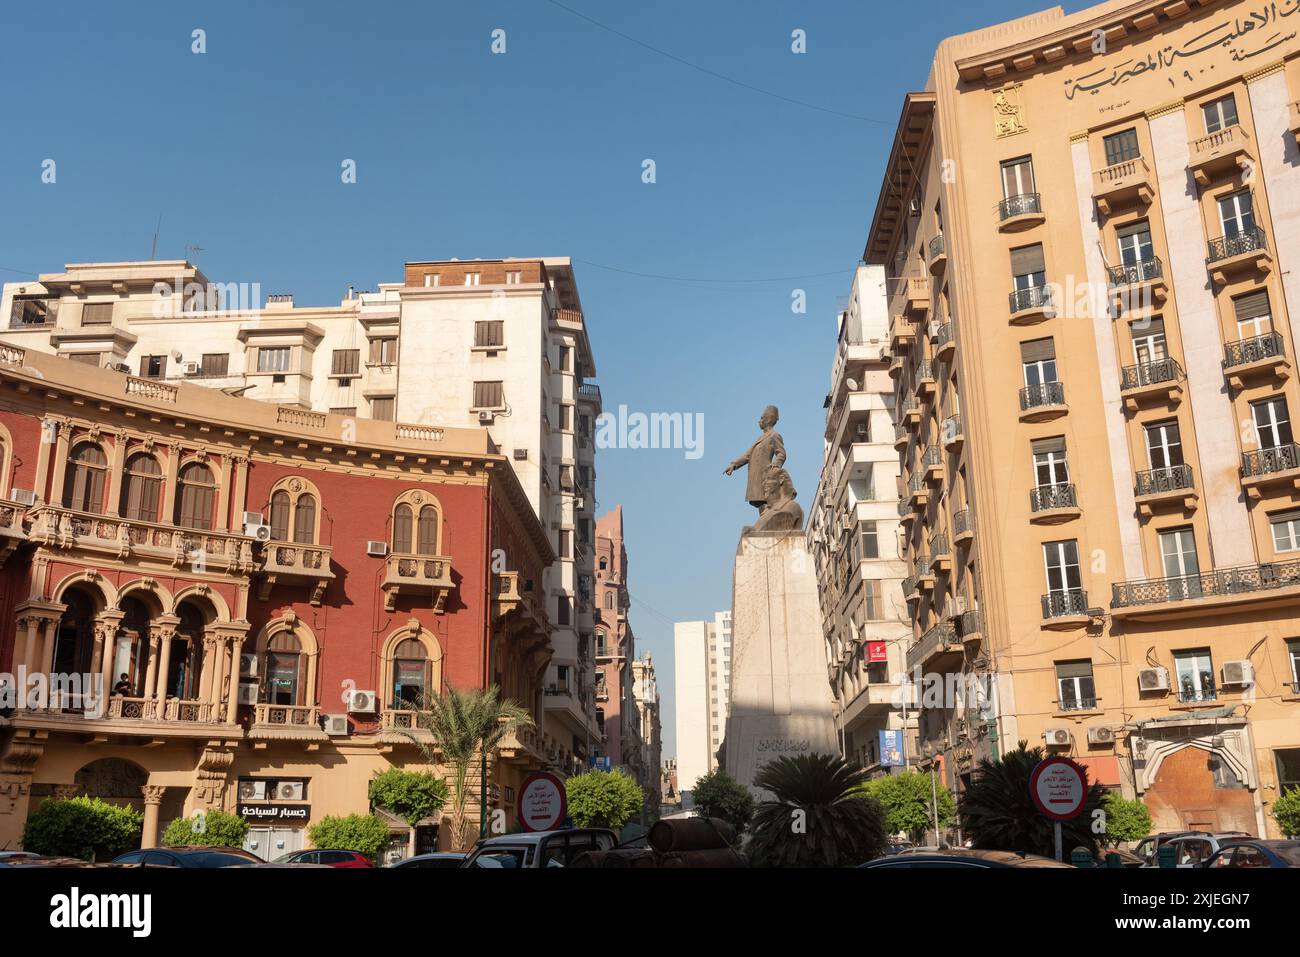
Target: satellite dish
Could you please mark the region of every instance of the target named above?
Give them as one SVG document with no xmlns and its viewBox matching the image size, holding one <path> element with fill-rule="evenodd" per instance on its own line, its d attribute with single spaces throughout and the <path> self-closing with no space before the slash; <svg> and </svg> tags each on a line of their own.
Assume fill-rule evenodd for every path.
<svg viewBox="0 0 1300 957">
<path fill-rule="evenodd" d="M 853 378 L 849 377 L 845 381 L 849 390 L 854 392 L 859 391 L 859 386 L 857 381 Z"/>
</svg>

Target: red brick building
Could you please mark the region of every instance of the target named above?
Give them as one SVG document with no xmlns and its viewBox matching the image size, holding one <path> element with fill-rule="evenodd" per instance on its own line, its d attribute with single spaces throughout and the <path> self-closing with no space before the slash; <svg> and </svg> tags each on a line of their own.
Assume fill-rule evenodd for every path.
<svg viewBox="0 0 1300 957">
<path fill-rule="evenodd" d="M 523 490 L 485 431 L 356 419 L 242 399 L 196 385 L 164 383 L 0 345 L 0 672 L 21 694 L 17 709 L 0 712 L 0 846 L 17 847 L 25 819 L 43 797 L 90 793 L 144 809 L 146 847 L 172 818 L 219 807 L 256 820 L 252 847 L 267 857 L 302 846 L 304 827 L 327 815 L 368 811 L 367 782 L 385 767 L 421 767 L 420 753 L 409 739 L 417 699 L 447 687 L 499 686 L 541 721 L 550 639 L 543 605 L 543 572 L 555 556 Z M 546 765 L 544 736 L 532 729 L 515 734 L 492 758 L 490 800 L 513 823 L 516 788 L 525 773 Z M 112 694 L 95 702 L 25 675 L 76 675 Z"/>
<path fill-rule="evenodd" d="M 628 560 L 623 535 L 623 514 L 620 506 L 598 518 L 596 525 L 596 599 L 597 605 L 596 648 L 598 720 L 602 722 L 604 731 L 601 754 L 608 757 L 611 767 L 622 767 L 639 780 L 642 760 L 637 708 L 633 700 L 631 664 L 635 657 L 634 636 L 628 620 L 629 595 L 627 589 Z"/>
</svg>

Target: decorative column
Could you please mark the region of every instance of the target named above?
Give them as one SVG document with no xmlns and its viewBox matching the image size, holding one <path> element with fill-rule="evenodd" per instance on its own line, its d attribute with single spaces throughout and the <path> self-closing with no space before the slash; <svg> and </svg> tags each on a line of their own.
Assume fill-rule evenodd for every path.
<svg viewBox="0 0 1300 957">
<path fill-rule="evenodd" d="M 150 785 L 142 785 L 142 792 L 144 803 L 144 817 L 141 844 L 142 848 L 158 847 L 159 838 L 159 808 L 166 789 L 164 786 Z"/>
<path fill-rule="evenodd" d="M 144 637 L 147 648 L 147 666 L 145 679 L 142 690 L 141 696 L 145 698 L 151 697 L 156 686 L 159 651 L 159 635 L 157 629 L 151 626 Z"/>
<path fill-rule="evenodd" d="M 114 683 L 113 669 L 115 664 L 117 639 L 124 613 L 118 610 L 106 610 L 96 617 L 94 627 L 97 662 L 92 663 L 92 674 L 96 676 L 100 683 L 99 687 L 94 691 L 100 714 L 105 714 L 107 707 L 107 700 L 111 693 Z"/>
<path fill-rule="evenodd" d="M 53 501 L 62 503 L 63 492 L 70 441 L 71 425 L 65 421 L 59 421 L 57 425 L 57 436 L 54 452 L 53 475 L 50 488 L 50 496 Z"/>
<path fill-rule="evenodd" d="M 205 631 L 202 640 L 202 653 L 200 669 L 200 677 L 197 700 L 212 703 L 211 691 L 214 677 L 217 642 L 214 632 Z"/>
<path fill-rule="evenodd" d="M 45 675 L 47 680 L 43 685 L 39 700 L 39 707 L 46 710 L 49 706 L 50 694 L 49 678 L 52 674 L 59 623 L 47 620 L 45 626 L 42 646 L 40 671 Z"/>
<path fill-rule="evenodd" d="M 171 445 L 168 450 L 165 472 L 161 521 L 166 524 L 171 524 L 174 519 L 179 467 L 179 462 L 182 454 L 179 445 Z"/>
<path fill-rule="evenodd" d="M 231 527 L 230 512 L 232 469 L 231 455 L 227 454 L 222 456 L 222 461 L 218 481 L 216 530 L 220 532 L 228 531 Z"/>
<path fill-rule="evenodd" d="M 20 663 L 27 668 L 30 673 L 39 664 L 36 658 L 37 650 L 37 638 L 39 633 L 43 631 L 44 621 L 41 617 L 30 615 L 24 618 L 20 618 L 18 622 L 20 628 L 25 627 L 26 631 L 26 638 L 23 657 L 15 666 Z"/>
<path fill-rule="evenodd" d="M 124 434 L 113 432 L 114 441 L 108 478 L 106 514 L 111 517 L 119 517 L 122 485 L 127 439 Z"/>
<path fill-rule="evenodd" d="M 231 658 L 229 672 L 229 680 L 228 697 L 226 703 L 225 718 L 226 722 L 231 724 L 235 723 L 237 717 L 240 664 L 244 639 L 244 635 L 232 635 L 231 640 Z"/>
<path fill-rule="evenodd" d="M 162 615 L 155 618 L 152 628 L 157 630 L 159 642 L 161 646 L 158 671 L 155 684 L 146 689 L 146 695 L 156 698 L 159 717 L 164 714 L 171 660 L 171 646 L 176 634 L 176 629 L 180 622 L 179 617 L 172 615 Z"/>
</svg>

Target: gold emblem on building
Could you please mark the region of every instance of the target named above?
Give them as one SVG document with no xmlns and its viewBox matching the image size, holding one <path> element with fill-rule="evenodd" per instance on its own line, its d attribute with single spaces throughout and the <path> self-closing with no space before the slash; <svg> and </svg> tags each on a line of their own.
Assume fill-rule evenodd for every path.
<svg viewBox="0 0 1300 957">
<path fill-rule="evenodd" d="M 1004 87 L 994 92 L 995 134 L 999 139 L 1027 131 L 1024 119 L 1024 108 L 1021 102 L 1020 94 L 1021 84 L 1015 83 Z"/>
</svg>

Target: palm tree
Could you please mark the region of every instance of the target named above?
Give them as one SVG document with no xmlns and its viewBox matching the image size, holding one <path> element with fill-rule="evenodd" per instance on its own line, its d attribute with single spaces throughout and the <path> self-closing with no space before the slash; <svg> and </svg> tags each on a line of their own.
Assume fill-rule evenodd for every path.
<svg viewBox="0 0 1300 957">
<path fill-rule="evenodd" d="M 483 689 L 473 688 L 462 690 L 449 686 L 439 695 L 421 698 L 415 720 L 417 727 L 428 732 L 434 741 L 432 746 L 408 732 L 403 732 L 416 745 L 430 765 L 447 764 L 451 770 L 452 850 L 465 850 L 472 844 L 471 836 L 466 833 L 467 807 L 470 791 L 468 779 L 474 760 L 494 750 L 503 738 L 518 728 L 532 726 L 534 722 L 528 710 L 512 700 L 500 700 L 496 685 Z M 486 774 L 479 787 L 487 788 Z"/>
<path fill-rule="evenodd" d="M 1027 742 L 1021 740 L 1017 750 L 1006 753 L 996 762 L 983 758 L 976 767 L 971 784 L 962 797 L 958 810 L 963 830 L 970 837 L 975 848 L 1037 854 L 1047 856 L 1054 856 L 1054 822 L 1039 812 L 1030 795 L 1029 783 L 1034 767 L 1044 759 L 1044 748 L 1027 749 Z M 1083 812 L 1075 820 L 1062 822 L 1062 841 L 1067 854 L 1072 847 L 1082 846 L 1097 854 L 1096 835 L 1092 832 L 1093 812 L 1101 807 L 1106 790 L 1094 782 L 1088 789 Z"/>
<path fill-rule="evenodd" d="M 763 766 L 755 777 L 754 786 L 772 793 L 772 799 L 760 803 L 751 823 L 752 836 L 747 850 L 753 863 L 759 866 L 803 867 L 820 866 L 855 866 L 881 854 L 886 846 L 884 815 L 879 803 L 860 790 L 866 776 L 862 770 L 833 755 L 815 753 L 792 758 L 781 757 Z"/>
</svg>

